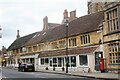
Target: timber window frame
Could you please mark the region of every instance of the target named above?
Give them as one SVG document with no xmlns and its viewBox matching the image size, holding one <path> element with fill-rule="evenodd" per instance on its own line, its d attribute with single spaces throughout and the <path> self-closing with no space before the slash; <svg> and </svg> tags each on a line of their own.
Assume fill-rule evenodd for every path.
<svg viewBox="0 0 120 80">
<path fill-rule="evenodd" d="M 90 34 L 85 34 L 87 35 L 81 35 L 80 37 L 81 45 L 90 43 Z"/>
<path fill-rule="evenodd" d="M 33 46 L 33 51 L 37 51 L 37 46 Z"/>
<path fill-rule="evenodd" d="M 42 51 L 44 51 L 44 44 L 40 44 L 39 46 L 39 50 Z"/>
<path fill-rule="evenodd" d="M 32 47 L 28 47 L 28 52 L 32 52 Z"/>
<path fill-rule="evenodd" d="M 76 38 L 73 38 L 69 39 L 69 47 L 77 46 L 77 39 Z"/>
<path fill-rule="evenodd" d="M 109 63 L 112 64 L 119 64 L 120 62 L 120 52 L 119 48 L 120 44 L 118 43 L 113 43 L 115 44 L 111 44 L 107 45 L 109 46 Z"/>
<path fill-rule="evenodd" d="M 106 13 L 106 19 L 108 30 L 108 32 L 112 32 L 118 30 L 119 30 L 118 17 L 118 9 L 116 8 L 112 10 L 111 10 Z"/>
<path fill-rule="evenodd" d="M 61 40 L 63 41 L 59 41 L 59 48 L 65 48 L 66 47 L 65 40 Z"/>
<path fill-rule="evenodd" d="M 52 45 L 52 49 L 57 49 L 58 48 L 57 43 L 58 42 L 53 42 Z"/>
</svg>

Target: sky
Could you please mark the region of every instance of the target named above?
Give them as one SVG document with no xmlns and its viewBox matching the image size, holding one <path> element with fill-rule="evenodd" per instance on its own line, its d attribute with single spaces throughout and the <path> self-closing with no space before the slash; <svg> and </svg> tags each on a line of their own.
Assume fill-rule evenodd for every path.
<svg viewBox="0 0 120 80">
<path fill-rule="evenodd" d="M 42 31 L 43 27 L 43 18 L 46 16 L 48 16 L 48 22 L 51 23 L 61 23 L 63 19 L 63 13 L 66 8 L 68 11 L 69 12 L 75 10 L 76 10 L 76 16 L 78 17 L 83 16 L 87 14 L 87 0 L 0 0 L 0 24 L 2 28 L 2 32 L 1 30 L 0 33 L 2 33 L 2 38 L 0 40 L 0 50 L 2 46 L 5 46 L 7 49 L 16 39 L 17 30 L 20 30 L 20 35 L 21 37 L 38 31 Z"/>
</svg>

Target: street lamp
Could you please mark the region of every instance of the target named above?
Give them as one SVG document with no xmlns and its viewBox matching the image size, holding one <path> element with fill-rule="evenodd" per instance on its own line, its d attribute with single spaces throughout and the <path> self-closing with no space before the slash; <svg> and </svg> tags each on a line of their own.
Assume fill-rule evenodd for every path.
<svg viewBox="0 0 120 80">
<path fill-rule="evenodd" d="M 67 18 L 65 21 L 66 31 L 66 73 L 68 73 L 68 27 L 69 23 Z"/>
</svg>

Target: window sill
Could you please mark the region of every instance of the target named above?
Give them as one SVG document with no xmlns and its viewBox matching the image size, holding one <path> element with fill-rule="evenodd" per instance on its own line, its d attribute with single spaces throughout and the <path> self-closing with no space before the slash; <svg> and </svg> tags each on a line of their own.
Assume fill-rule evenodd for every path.
<svg viewBox="0 0 120 80">
<path fill-rule="evenodd" d="M 120 33 L 120 30 L 116 30 L 114 31 L 109 32 L 105 35 L 103 35 L 104 37 L 107 36 L 118 33 Z"/>
<path fill-rule="evenodd" d="M 80 64 L 79 68 L 88 68 L 88 66 L 81 66 Z"/>
<path fill-rule="evenodd" d="M 120 65 L 120 63 L 116 64 L 117 63 L 113 64 L 108 64 L 111 65 Z"/>
</svg>

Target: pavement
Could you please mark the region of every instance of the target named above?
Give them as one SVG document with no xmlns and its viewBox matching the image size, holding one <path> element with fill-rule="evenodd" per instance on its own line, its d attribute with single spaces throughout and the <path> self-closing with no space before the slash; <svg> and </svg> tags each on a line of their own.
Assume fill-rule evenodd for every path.
<svg viewBox="0 0 120 80">
<path fill-rule="evenodd" d="M 75 76 L 84 77 L 92 78 L 97 79 L 111 80 L 120 80 L 120 74 L 107 72 L 108 73 L 94 72 L 88 72 L 90 73 L 86 72 L 81 72 L 77 71 L 77 72 L 70 71 L 67 73 L 64 71 L 59 71 L 45 70 L 39 70 L 39 72 L 48 73 L 60 74 L 67 75 Z M 10 67 L 6 67 L 6 68 L 13 69 L 18 69 L 16 68 Z M 38 72 L 38 71 L 37 70 L 37 72 Z"/>
</svg>

